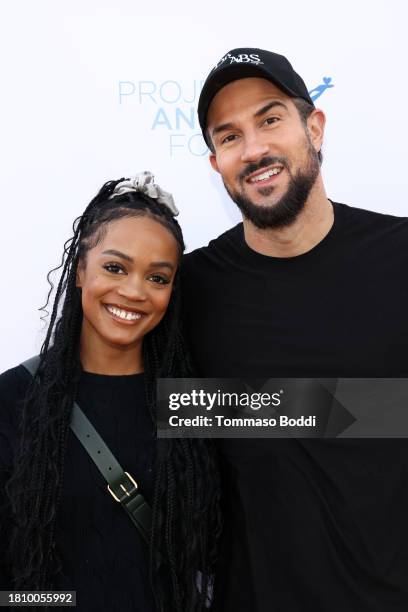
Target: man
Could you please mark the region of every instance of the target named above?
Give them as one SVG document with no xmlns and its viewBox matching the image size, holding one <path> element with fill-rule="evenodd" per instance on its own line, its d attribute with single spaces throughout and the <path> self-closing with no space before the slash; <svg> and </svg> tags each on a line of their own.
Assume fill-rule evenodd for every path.
<svg viewBox="0 0 408 612">
<path fill-rule="evenodd" d="M 198 106 L 200 125 L 210 151 L 210 164 L 221 176 L 226 189 L 243 214 L 243 222 L 184 258 L 183 275 L 186 328 L 199 374 L 203 377 L 408 377 L 408 220 L 335 203 L 327 198 L 320 170 L 325 118 L 322 111 L 314 107 L 305 85 L 286 58 L 262 49 L 235 49 L 223 57 L 205 81 Z M 215 594 L 215 609 L 224 612 L 407 612 L 408 608 L 408 442 L 404 439 L 227 439 L 218 441 L 224 472 L 225 528 L 222 539 Z M 347 159 L 339 161 L 347 181 Z"/>
</svg>

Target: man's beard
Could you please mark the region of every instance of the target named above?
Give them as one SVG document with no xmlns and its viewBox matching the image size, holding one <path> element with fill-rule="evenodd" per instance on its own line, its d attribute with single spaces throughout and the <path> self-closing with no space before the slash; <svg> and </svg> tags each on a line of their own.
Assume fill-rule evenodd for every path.
<svg viewBox="0 0 408 612">
<path fill-rule="evenodd" d="M 252 222 L 255 226 L 261 229 L 272 228 L 281 228 L 292 224 L 304 208 L 310 192 L 320 172 L 320 166 L 317 154 L 308 137 L 308 151 L 307 166 L 303 173 L 300 169 L 294 176 L 290 172 L 287 159 L 279 157 L 266 157 L 261 159 L 259 163 L 249 164 L 238 178 L 241 183 L 251 174 L 256 171 L 274 164 L 281 164 L 289 172 L 289 183 L 286 191 L 278 201 L 271 205 L 263 205 L 255 204 L 241 192 L 233 191 L 224 183 L 225 187 L 231 198 L 237 205 L 245 218 Z M 274 186 L 259 189 L 260 194 L 265 197 L 269 196 L 275 190 Z"/>
</svg>

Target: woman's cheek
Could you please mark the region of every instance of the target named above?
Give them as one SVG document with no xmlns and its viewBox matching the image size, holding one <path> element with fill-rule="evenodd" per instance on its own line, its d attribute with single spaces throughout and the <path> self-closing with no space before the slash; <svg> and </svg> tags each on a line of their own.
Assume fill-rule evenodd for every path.
<svg viewBox="0 0 408 612">
<path fill-rule="evenodd" d="M 164 311 L 167 309 L 171 296 L 172 291 L 172 287 L 168 287 L 170 288 L 168 290 L 166 286 L 166 291 L 163 291 L 162 294 L 157 302 L 157 306 L 160 310 Z"/>
</svg>

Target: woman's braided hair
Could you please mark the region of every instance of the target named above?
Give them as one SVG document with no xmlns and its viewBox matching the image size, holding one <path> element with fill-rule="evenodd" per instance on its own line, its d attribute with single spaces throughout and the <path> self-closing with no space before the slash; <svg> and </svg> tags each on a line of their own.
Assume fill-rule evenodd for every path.
<svg viewBox="0 0 408 612">
<path fill-rule="evenodd" d="M 113 190 L 122 179 L 106 183 L 73 225 L 73 236 L 65 243 L 61 265 L 47 274 L 51 287 L 44 309 L 49 305 L 53 285 L 49 274 L 62 268 L 45 339 L 41 349 L 39 366 L 24 403 L 19 447 L 16 453 L 14 468 L 6 489 L 14 521 L 14 527 L 10 536 L 9 559 L 15 590 L 44 590 L 52 588 L 54 579 L 61 568 L 55 541 L 55 526 L 64 478 L 64 464 L 72 409 L 81 373 L 79 346 L 82 318 L 81 292 L 76 285 L 77 267 L 88 251 L 101 240 L 110 222 L 125 217 L 148 216 L 160 223 L 170 231 L 178 243 L 181 255 L 184 250 L 184 242 L 180 226 L 166 206 L 140 192 L 131 191 L 112 198 Z M 157 440 L 156 451 L 153 520 L 150 547 L 150 573 L 158 610 L 163 611 L 192 612 L 206 610 L 221 523 L 219 505 L 219 482 L 214 448 L 207 440 L 193 439 Z M 159 324 L 142 339 L 147 405 L 155 418 L 157 376 L 187 377 L 192 375 L 192 369 L 179 327 L 180 299 L 179 275 L 177 272 L 167 312 Z"/>
</svg>

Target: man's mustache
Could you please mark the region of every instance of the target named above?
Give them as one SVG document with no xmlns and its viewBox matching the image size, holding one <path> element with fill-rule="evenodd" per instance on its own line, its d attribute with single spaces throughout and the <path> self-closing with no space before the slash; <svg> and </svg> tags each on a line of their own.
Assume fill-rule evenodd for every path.
<svg viewBox="0 0 408 612">
<path fill-rule="evenodd" d="M 288 169 L 287 159 L 280 157 L 264 157 L 257 163 L 252 163 L 248 164 L 242 172 L 238 176 L 238 180 L 241 181 L 245 180 L 248 176 L 257 171 L 267 167 L 274 164 L 279 164 Z"/>
</svg>

